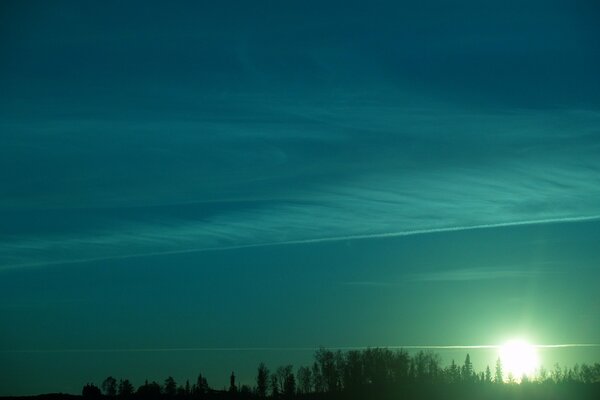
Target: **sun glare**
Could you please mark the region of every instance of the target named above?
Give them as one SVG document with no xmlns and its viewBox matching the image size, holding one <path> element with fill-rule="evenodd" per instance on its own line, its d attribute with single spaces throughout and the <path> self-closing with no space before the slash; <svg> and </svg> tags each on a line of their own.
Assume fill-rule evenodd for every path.
<svg viewBox="0 0 600 400">
<path fill-rule="evenodd" d="M 524 375 L 530 378 L 534 375 L 539 366 L 539 361 L 536 349 L 536 347 L 522 340 L 514 340 L 506 343 L 500 347 L 499 354 L 502 364 L 505 381 L 511 376 L 515 381 L 520 382 Z"/>
</svg>

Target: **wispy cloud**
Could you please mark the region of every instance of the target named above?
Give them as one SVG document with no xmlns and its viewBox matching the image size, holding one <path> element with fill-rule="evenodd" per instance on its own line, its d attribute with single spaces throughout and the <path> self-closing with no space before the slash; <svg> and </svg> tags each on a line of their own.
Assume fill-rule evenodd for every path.
<svg viewBox="0 0 600 400">
<path fill-rule="evenodd" d="M 340 282 L 341 285 L 347 286 L 368 287 L 390 287 L 395 286 L 398 284 L 394 282 L 374 281 L 343 281 L 345 282 Z"/>
<path fill-rule="evenodd" d="M 180 131 L 171 142 L 158 132 L 169 123 L 141 127 L 122 125 L 128 135 L 113 137 L 119 146 L 113 145 L 98 130 L 90 137 L 101 151 L 92 153 L 89 142 L 81 141 L 74 132 L 68 133 L 64 147 L 52 149 L 53 141 L 29 129 L 30 141 L 10 134 L 7 147 L 0 152 L 23 152 L 34 138 L 42 138 L 39 151 L 26 155 L 51 162 L 39 168 L 49 171 L 31 180 L 41 184 L 28 194 L 20 180 L 6 187 L 0 210 L 11 222 L 0 228 L 0 269 L 35 266 L 280 245 L 293 245 L 394 237 L 539 224 L 584 222 L 600 219 L 600 183 L 600 144 L 593 133 L 600 114 L 593 112 L 559 112 L 549 115 L 519 111 L 494 114 L 441 111 L 433 107 L 403 112 L 401 107 L 350 106 L 319 109 L 272 104 L 266 119 L 275 118 L 278 122 L 215 122 L 173 126 Z M 488 272 L 464 271 L 460 274 L 420 277 L 424 280 L 467 280 L 517 277 L 520 271 Z M 57 167 L 51 160 L 78 156 L 85 169 Z M 123 145 L 127 148 L 142 143 L 139 166 L 131 163 L 131 154 L 118 149 Z M 111 159 L 90 162 L 101 154 Z M 205 128 L 210 135 L 193 134 Z M 15 155 L 6 154 L 5 162 Z"/>
<path fill-rule="evenodd" d="M 527 270 L 510 268 L 470 268 L 468 269 L 462 269 L 443 271 L 439 271 L 413 274 L 408 277 L 408 280 L 414 282 L 448 282 L 471 281 L 485 280 L 508 279 L 514 279 L 536 277 L 556 272 L 542 269 Z"/>
<path fill-rule="evenodd" d="M 529 266 L 528 269 L 511 267 L 466 268 L 462 269 L 440 270 L 408 274 L 398 279 L 394 280 L 347 281 L 339 282 L 344 286 L 371 287 L 393 287 L 412 282 L 456 282 L 506 279 L 519 279 L 537 277 L 563 273 L 563 272 L 541 266 Z"/>
</svg>

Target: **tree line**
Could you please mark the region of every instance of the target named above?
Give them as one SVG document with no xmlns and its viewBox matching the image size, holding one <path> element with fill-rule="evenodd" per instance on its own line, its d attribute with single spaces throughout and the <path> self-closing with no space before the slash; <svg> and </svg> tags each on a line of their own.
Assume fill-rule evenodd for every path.
<svg viewBox="0 0 600 400">
<path fill-rule="evenodd" d="M 391 399 L 414 398 L 479 398 L 517 398 L 540 399 L 554 397 L 561 392 L 567 399 L 600 398 L 600 363 L 576 365 L 571 368 L 564 368 L 557 365 L 550 371 L 541 368 L 535 376 L 514 377 L 503 373 L 502 361 L 498 359 L 493 367 L 488 366 L 482 371 L 475 371 L 469 353 L 459 365 L 453 360 L 448 366 L 442 366 L 440 355 L 434 353 L 421 351 L 412 355 L 405 351 L 375 348 L 342 352 L 321 348 L 315 352 L 312 364 L 295 369 L 292 365 L 280 366 L 271 370 L 263 363 L 258 364 L 254 385 L 238 384 L 232 371 L 228 389 L 216 390 L 210 387 L 205 377 L 201 373 L 194 382 L 187 381 L 178 385 L 173 377 L 168 377 L 162 384 L 147 381 L 136 389 L 129 380 L 108 377 L 98 386 L 89 382 L 83 388 L 82 395 L 89 399 L 105 397 L 117 400 L 150 399 L 190 400 L 221 399 L 275 399 L 279 400 L 296 399 L 347 399 L 380 398 Z"/>
</svg>

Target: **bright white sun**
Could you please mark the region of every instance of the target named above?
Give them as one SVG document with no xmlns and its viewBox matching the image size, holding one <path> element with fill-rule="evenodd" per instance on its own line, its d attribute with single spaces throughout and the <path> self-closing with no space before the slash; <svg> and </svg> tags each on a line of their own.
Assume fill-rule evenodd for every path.
<svg viewBox="0 0 600 400">
<path fill-rule="evenodd" d="M 536 349 L 536 347 L 521 340 L 514 340 L 506 343 L 500 347 L 499 354 L 502 363 L 503 373 L 506 380 L 511 375 L 515 381 L 519 382 L 524 375 L 530 378 L 532 377 L 539 366 L 539 361 Z"/>
</svg>

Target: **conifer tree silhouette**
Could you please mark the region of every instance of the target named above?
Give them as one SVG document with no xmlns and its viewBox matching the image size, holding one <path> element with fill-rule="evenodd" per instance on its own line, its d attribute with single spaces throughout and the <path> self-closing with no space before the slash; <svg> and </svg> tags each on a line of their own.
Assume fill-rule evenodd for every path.
<svg viewBox="0 0 600 400">
<path fill-rule="evenodd" d="M 503 372 L 501 358 L 500 360 L 499 356 L 496 362 L 495 373 L 495 377 L 494 382 L 499 384 L 503 383 Z"/>
<path fill-rule="evenodd" d="M 256 391 L 257 395 L 260 399 L 264 399 L 267 397 L 267 393 L 269 384 L 269 371 L 265 364 L 261 362 L 258 367 L 257 375 L 256 380 Z"/>
</svg>

